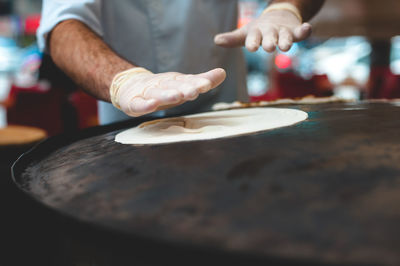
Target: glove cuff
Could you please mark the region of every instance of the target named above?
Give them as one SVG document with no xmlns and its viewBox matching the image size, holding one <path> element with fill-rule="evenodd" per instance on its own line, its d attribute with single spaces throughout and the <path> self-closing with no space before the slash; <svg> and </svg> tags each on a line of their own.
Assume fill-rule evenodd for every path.
<svg viewBox="0 0 400 266">
<path fill-rule="evenodd" d="M 141 74 L 147 73 L 148 74 L 152 74 L 152 72 L 144 68 L 140 67 L 135 67 L 119 73 L 114 77 L 111 85 L 109 91 L 111 102 L 115 107 L 121 110 L 118 99 L 119 99 L 118 95 L 120 88 L 127 80 L 136 75 Z"/>
<path fill-rule="evenodd" d="M 264 14 L 265 14 L 271 11 L 280 10 L 285 10 L 290 12 L 294 14 L 300 21 L 301 24 L 303 21 L 303 19 L 299 10 L 295 5 L 288 3 L 277 3 L 269 6 L 261 13 Z"/>
</svg>

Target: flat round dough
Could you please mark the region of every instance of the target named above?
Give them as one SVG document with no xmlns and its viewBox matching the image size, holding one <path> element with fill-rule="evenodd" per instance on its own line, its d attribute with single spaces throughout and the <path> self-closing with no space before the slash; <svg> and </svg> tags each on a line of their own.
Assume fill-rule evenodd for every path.
<svg viewBox="0 0 400 266">
<path fill-rule="evenodd" d="M 168 118 L 151 121 L 143 123 L 136 127 L 124 131 L 116 135 L 115 141 L 124 144 L 160 144 L 189 141 L 206 140 L 235 136 L 263 131 L 292 125 L 307 119 L 308 115 L 304 112 L 299 110 L 283 108 L 250 108 L 246 109 L 241 109 L 203 113 L 192 115 L 173 118 Z"/>
</svg>

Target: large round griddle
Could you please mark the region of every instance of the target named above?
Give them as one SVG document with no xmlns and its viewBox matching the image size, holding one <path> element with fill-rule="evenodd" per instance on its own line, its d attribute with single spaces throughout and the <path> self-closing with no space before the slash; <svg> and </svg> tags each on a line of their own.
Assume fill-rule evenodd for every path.
<svg viewBox="0 0 400 266">
<path fill-rule="evenodd" d="M 276 258 L 312 261 L 320 263 L 394 265 L 400 265 L 400 103 L 337 103 L 288 107 L 308 111 L 309 119 L 297 125 L 250 135 L 215 140 L 148 146 L 123 145 L 114 142 L 114 137 L 120 130 L 100 134 L 94 137 L 92 133 L 75 137 L 60 137 L 46 141 L 24 156 L 14 166 L 14 177 L 18 185 L 39 202 L 74 219 L 122 233 L 128 236 L 160 240 L 164 243 L 219 250 L 228 254 L 248 254 L 263 258 Z M 138 120 L 129 125 L 134 126 L 144 120 Z"/>
</svg>

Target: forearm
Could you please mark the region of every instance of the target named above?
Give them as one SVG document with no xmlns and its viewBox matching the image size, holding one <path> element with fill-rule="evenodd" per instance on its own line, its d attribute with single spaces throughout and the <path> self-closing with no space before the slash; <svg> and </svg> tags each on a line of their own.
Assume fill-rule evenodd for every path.
<svg viewBox="0 0 400 266">
<path fill-rule="evenodd" d="M 321 8 L 325 1 L 326 0 L 272 0 L 270 4 L 283 3 L 288 3 L 292 4 L 298 8 L 302 17 L 304 22 L 309 20 L 315 15 L 316 15 Z"/>
<path fill-rule="evenodd" d="M 104 101 L 110 101 L 109 89 L 115 74 L 135 66 L 119 56 L 106 45 L 103 40 L 82 22 L 75 20 L 67 20 L 57 25 L 50 34 L 48 41 L 51 56 L 56 65 L 75 81 L 83 89 L 90 94 Z"/>
</svg>

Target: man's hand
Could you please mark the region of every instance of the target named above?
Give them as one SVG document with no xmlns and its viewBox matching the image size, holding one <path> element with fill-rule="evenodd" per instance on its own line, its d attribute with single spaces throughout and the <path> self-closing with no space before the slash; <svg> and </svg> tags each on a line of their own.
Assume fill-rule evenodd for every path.
<svg viewBox="0 0 400 266">
<path fill-rule="evenodd" d="M 199 94 L 204 93 L 216 87 L 224 81 L 226 74 L 223 69 L 218 68 L 205 73 L 194 75 L 188 75 L 174 72 L 155 74 L 143 68 L 137 67 L 133 64 L 118 56 L 105 42 L 82 22 L 75 20 L 66 20 L 55 27 L 49 37 L 51 55 L 55 63 L 89 93 L 104 101 L 111 101 L 115 106 L 131 116 L 139 116 L 178 105 L 197 98 Z"/>
<path fill-rule="evenodd" d="M 261 45 L 266 52 L 273 52 L 277 46 L 283 51 L 288 51 L 294 42 L 302 41 L 311 35 L 311 25 L 308 23 L 302 23 L 301 19 L 292 12 L 288 10 L 273 10 L 264 13 L 259 17 L 253 21 L 239 29 L 226 33 L 218 34 L 214 40 L 217 45 L 225 47 L 236 47 L 245 45 L 248 50 L 252 52 L 256 51 Z"/>
<path fill-rule="evenodd" d="M 119 108 L 128 115 L 133 116 L 139 116 L 181 104 L 187 101 L 191 101 L 197 98 L 201 93 L 205 93 L 216 87 L 224 81 L 226 74 L 224 70 L 220 68 L 215 69 L 205 73 L 194 75 L 183 74 L 174 72 L 155 74 L 142 68 L 135 68 L 118 74 L 114 79 L 110 89 L 110 94 L 112 102 L 115 106 Z"/>
</svg>

